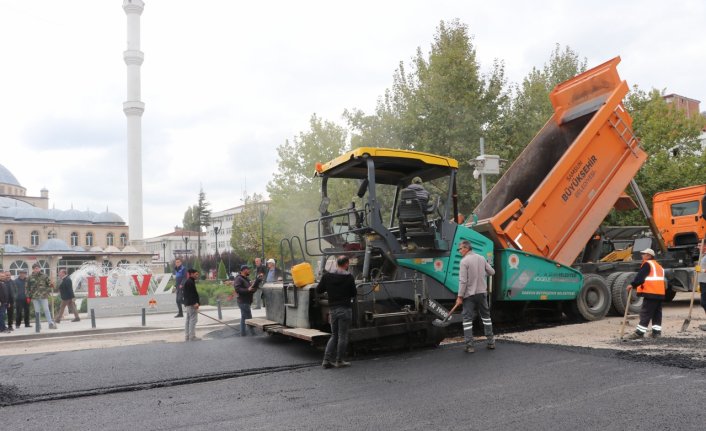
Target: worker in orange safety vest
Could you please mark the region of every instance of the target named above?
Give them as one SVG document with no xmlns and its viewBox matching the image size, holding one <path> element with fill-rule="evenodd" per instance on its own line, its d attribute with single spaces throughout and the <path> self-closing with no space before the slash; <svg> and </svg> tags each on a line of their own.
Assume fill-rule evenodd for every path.
<svg viewBox="0 0 706 431">
<path fill-rule="evenodd" d="M 642 257 L 642 264 L 638 272 L 631 283 L 627 286 L 628 296 L 632 288 L 637 287 L 637 296 L 644 298 L 640 312 L 640 320 L 634 333 L 628 335 L 625 340 L 635 340 L 642 339 L 647 331 L 651 319 L 652 323 L 652 337 L 655 338 L 661 336 L 662 329 L 661 325 L 662 321 L 662 303 L 665 297 L 666 291 L 666 281 L 663 268 L 655 259 L 655 252 L 649 248 L 640 252 Z"/>
</svg>

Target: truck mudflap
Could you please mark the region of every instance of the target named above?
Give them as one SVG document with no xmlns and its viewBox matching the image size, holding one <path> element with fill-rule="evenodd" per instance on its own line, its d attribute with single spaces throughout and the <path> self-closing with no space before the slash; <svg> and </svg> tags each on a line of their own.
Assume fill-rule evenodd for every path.
<svg viewBox="0 0 706 431">
<path fill-rule="evenodd" d="M 576 299 L 583 285 L 583 276 L 579 271 L 551 260 L 516 249 L 504 249 L 496 252 L 495 263 L 500 266 L 494 278 L 494 300 L 499 301 L 563 301 Z"/>
</svg>

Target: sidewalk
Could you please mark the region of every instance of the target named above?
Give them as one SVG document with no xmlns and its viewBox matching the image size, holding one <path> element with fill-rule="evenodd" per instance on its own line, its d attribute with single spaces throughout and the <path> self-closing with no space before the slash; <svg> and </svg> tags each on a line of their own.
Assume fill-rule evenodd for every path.
<svg viewBox="0 0 706 431">
<path fill-rule="evenodd" d="M 171 330 L 178 331 L 184 331 L 184 318 L 174 318 L 174 312 L 151 314 L 146 315 L 146 325 L 142 327 L 142 315 L 137 315 L 110 317 L 96 317 L 96 328 L 93 328 L 89 313 L 80 313 L 80 322 L 71 322 L 74 315 L 67 313 L 60 323 L 56 325 L 58 329 L 49 329 L 46 321 L 42 315 L 39 334 L 36 332 L 35 321 L 30 321 L 31 327 L 27 328 L 23 324 L 10 333 L 0 333 L 0 345 L 4 342 L 47 338 L 64 337 L 74 335 L 84 335 L 158 330 L 165 331 Z M 222 308 L 222 321 L 232 326 L 238 327 L 240 320 L 240 310 L 236 307 Z M 203 315 L 199 314 L 197 328 L 204 328 L 212 326 L 223 326 L 222 324 Z M 208 316 L 218 319 L 217 306 L 201 306 L 199 311 Z M 252 311 L 253 317 L 264 317 L 266 313 L 264 308 Z"/>
</svg>

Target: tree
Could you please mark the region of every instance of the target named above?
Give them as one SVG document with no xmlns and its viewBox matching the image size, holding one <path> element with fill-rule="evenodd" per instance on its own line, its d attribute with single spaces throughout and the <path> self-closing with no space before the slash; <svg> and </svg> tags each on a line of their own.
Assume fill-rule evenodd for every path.
<svg viewBox="0 0 706 431">
<path fill-rule="evenodd" d="M 256 193 L 251 196 L 247 196 L 241 212 L 234 215 L 232 228 L 231 245 L 235 254 L 242 257 L 247 261 L 251 261 L 254 257 L 261 256 L 262 239 L 262 233 L 266 217 L 268 203 L 264 202 L 262 195 Z M 265 237 L 266 251 L 273 252 L 272 247 L 272 242 Z"/>
<path fill-rule="evenodd" d="M 225 265 L 223 261 L 224 260 L 219 260 L 218 266 L 217 277 L 218 280 L 226 280 L 227 278 L 227 274 Z"/>
<path fill-rule="evenodd" d="M 633 119 L 633 130 L 649 157 L 637 175 L 636 180 L 640 187 L 649 207 L 651 207 L 652 196 L 657 192 L 706 183 L 706 158 L 699 137 L 706 121 L 702 115 L 687 116 L 681 111 L 668 104 L 664 99 L 664 94 L 656 89 L 646 92 L 635 86 L 628 95 L 625 102 L 626 109 L 630 112 Z M 623 213 L 612 213 L 606 222 L 612 224 L 645 224 L 644 217 L 637 211 Z"/>
<path fill-rule="evenodd" d="M 278 158 L 278 169 L 266 187 L 271 200 L 266 222 L 268 235 L 277 238 L 274 251 L 279 251 L 279 241 L 283 238 L 289 238 L 295 235 L 302 236 L 305 222 L 318 216 L 318 210 L 320 202 L 320 180 L 314 177 L 316 162 L 326 162 L 340 155 L 348 149 L 347 140 L 348 135 L 346 129 L 332 122 L 324 120 L 313 114 L 309 122 L 309 130 L 301 133 L 277 148 Z M 352 189 L 338 187 L 333 189 L 331 208 L 337 208 L 350 198 Z"/>
<path fill-rule="evenodd" d="M 504 159 L 511 161 L 515 159 L 540 130 L 553 114 L 553 108 L 549 99 L 549 95 L 556 85 L 573 77 L 586 70 L 587 59 L 581 60 L 578 54 L 568 46 L 563 49 L 557 44 L 551 54 L 548 62 L 544 64 L 542 69 L 533 68 L 523 80 L 521 84 L 512 86 L 512 96 L 502 108 L 501 120 L 493 125 L 488 134 L 488 139 L 490 151 Z"/>
<path fill-rule="evenodd" d="M 211 223 L 211 210 L 209 209 L 210 203 L 206 201 L 205 193 L 201 187 L 199 194 L 197 206 L 193 207 L 192 214 L 197 226 L 198 238 L 197 251 L 198 259 L 201 260 L 201 244 L 200 240 L 201 238 L 202 228 L 208 228 Z"/>
<path fill-rule="evenodd" d="M 198 220 L 196 216 L 198 210 L 196 205 L 188 207 L 184 214 L 183 221 L 183 226 L 184 230 L 194 231 L 198 230 L 199 225 Z"/>
<path fill-rule="evenodd" d="M 395 72 L 392 86 L 378 102 L 375 115 L 367 116 L 360 110 L 345 111 L 344 115 L 353 131 L 351 142 L 354 147 L 383 145 L 434 153 L 453 157 L 460 161 L 459 178 L 459 190 L 461 211 L 470 210 L 474 195 L 477 201 L 479 187 L 472 177 L 472 169 L 465 162 L 477 156 L 479 138 L 500 118 L 501 108 L 506 98 L 504 64 L 496 59 L 488 75 L 481 74 L 481 66 L 476 57 L 476 51 L 466 25 L 454 20 L 440 23 L 428 56 L 418 49 L 409 71 L 402 62 Z"/>
</svg>

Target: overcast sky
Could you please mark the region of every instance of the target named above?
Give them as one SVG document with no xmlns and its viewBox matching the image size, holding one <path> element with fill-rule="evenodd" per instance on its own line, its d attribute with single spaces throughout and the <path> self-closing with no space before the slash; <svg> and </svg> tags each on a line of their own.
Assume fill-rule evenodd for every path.
<svg viewBox="0 0 706 431">
<path fill-rule="evenodd" d="M 196 202 L 201 185 L 215 212 L 239 205 L 244 193 L 262 193 L 276 167 L 276 148 L 307 128 L 312 114 L 341 123 L 343 109 L 358 108 L 371 113 L 379 96 L 391 85 L 393 73 L 400 61 L 409 62 L 419 46 L 427 54 L 439 21 L 457 18 L 469 26 L 482 68 L 489 70 L 495 58 L 504 61 L 509 81 L 520 82 L 534 66 L 542 67 L 557 43 L 575 49 L 592 67 L 618 55 L 623 58 L 618 71 L 629 84 L 679 94 L 706 102 L 706 4 L 703 0 L 665 1 L 650 0 L 544 1 L 391 1 L 387 0 L 319 1 L 147 0 L 141 19 L 141 48 L 145 55 L 142 71 L 143 183 L 144 236 L 150 237 L 166 233 L 181 223 L 185 209 Z M 50 190 L 50 207 L 116 211 L 129 223 L 127 207 L 126 120 L 121 107 L 126 98 L 126 68 L 121 54 L 126 48 L 126 19 L 121 0 L 0 0 L 0 36 L 3 60 L 0 69 L 0 161 L 34 197 L 43 186 Z"/>
</svg>

